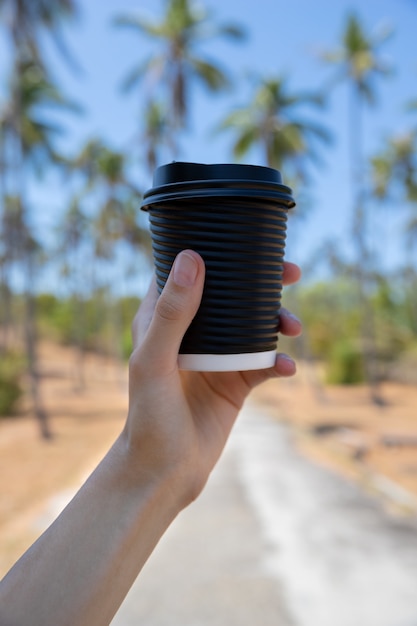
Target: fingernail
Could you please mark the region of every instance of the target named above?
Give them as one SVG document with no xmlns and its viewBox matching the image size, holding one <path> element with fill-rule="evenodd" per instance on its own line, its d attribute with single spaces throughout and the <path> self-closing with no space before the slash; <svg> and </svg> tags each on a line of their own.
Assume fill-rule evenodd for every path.
<svg viewBox="0 0 417 626">
<path fill-rule="evenodd" d="M 179 287 L 191 287 L 195 283 L 198 271 L 198 265 L 196 259 L 190 254 L 186 252 L 181 252 L 174 261 L 173 275 L 174 281 Z"/>
<path fill-rule="evenodd" d="M 296 364 L 294 360 L 288 355 L 284 353 L 280 353 L 279 355 L 278 353 L 278 358 L 281 363 L 284 361 L 290 365 L 291 365 L 292 372 L 295 373 L 296 369 Z"/>
<path fill-rule="evenodd" d="M 301 322 L 299 318 L 291 312 L 287 310 L 283 310 L 282 313 L 287 319 L 290 319 L 294 321 L 299 324 L 301 324 Z"/>
<path fill-rule="evenodd" d="M 295 365 L 295 363 L 293 359 L 288 355 L 284 353 L 280 353 L 279 356 L 280 360 L 284 360 L 291 363 Z"/>
</svg>

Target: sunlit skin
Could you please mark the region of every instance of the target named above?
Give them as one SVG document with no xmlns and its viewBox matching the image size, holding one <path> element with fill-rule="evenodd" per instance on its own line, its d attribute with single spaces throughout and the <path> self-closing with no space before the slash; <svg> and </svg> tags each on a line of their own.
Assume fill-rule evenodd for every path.
<svg viewBox="0 0 417 626">
<path fill-rule="evenodd" d="M 289 376 L 295 373 L 295 363 L 285 355 L 279 354 L 272 369 L 241 372 L 203 372 L 180 371 L 177 367 L 177 355 L 182 337 L 188 325 L 183 325 L 170 356 L 160 350 L 160 346 L 170 341 L 169 325 L 163 324 L 165 320 L 180 322 L 176 319 L 181 308 L 181 300 L 186 290 L 190 289 L 190 273 L 195 281 L 191 306 L 194 315 L 199 305 L 204 281 L 204 264 L 200 256 L 191 251 L 186 251 L 182 259 L 189 273 L 175 264 L 173 269 L 177 282 L 175 298 L 168 303 L 164 300 L 159 301 L 155 282 L 153 282 L 133 324 L 134 351 L 131 360 L 131 366 L 136 374 L 130 379 L 134 381 L 138 375 L 142 381 L 150 380 L 153 384 L 145 385 L 151 395 L 147 400 L 158 415 L 165 416 L 170 407 L 177 407 L 177 414 L 181 416 L 181 422 L 175 422 L 176 432 L 166 433 L 167 424 L 162 424 L 160 447 L 166 448 L 165 460 L 175 465 L 180 458 L 187 466 L 186 470 L 192 474 L 191 497 L 198 494 L 207 477 L 208 473 L 216 461 L 230 432 L 238 412 L 251 389 L 269 378 L 277 376 Z M 281 312 L 281 333 L 291 336 L 299 334 L 301 325 L 284 308 Z M 287 285 L 297 281 L 301 274 L 297 265 L 286 263 L 282 282 Z M 138 433 L 136 429 L 147 427 L 146 421 L 134 422 L 134 438 L 142 444 L 147 436 L 144 432 Z M 156 419 L 152 416 L 151 433 L 152 438 L 157 437 Z M 194 451 L 188 462 L 186 451 Z M 131 422 L 128 418 L 127 431 L 130 435 Z M 151 356 L 143 359 L 143 349 Z M 172 446 L 173 436 L 177 442 Z M 156 368 L 151 370 L 150 363 Z"/>
<path fill-rule="evenodd" d="M 245 398 L 254 387 L 271 377 L 290 376 L 295 373 L 295 362 L 283 354 L 277 356 L 275 366 L 267 370 L 240 372 L 207 373 L 178 371 L 177 360 L 180 343 L 199 306 L 204 284 L 204 262 L 195 252 L 185 251 L 178 256 L 160 297 L 153 283 L 133 322 L 134 348 L 129 367 L 129 407 L 127 420 L 122 432 L 103 460 L 60 516 L 15 565 L 0 585 L 0 625 L 9 626 L 107 626 L 162 535 L 181 510 L 199 495 L 221 453 Z M 281 333 L 296 337 L 301 331 L 301 323 L 284 309 L 281 313 Z M 300 272 L 296 265 L 285 263 L 283 284 L 290 284 L 299 280 Z"/>
</svg>

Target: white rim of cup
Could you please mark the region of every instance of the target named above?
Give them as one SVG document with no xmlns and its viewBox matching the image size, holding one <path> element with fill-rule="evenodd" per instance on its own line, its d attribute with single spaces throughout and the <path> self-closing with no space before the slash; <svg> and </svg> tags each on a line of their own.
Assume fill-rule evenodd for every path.
<svg viewBox="0 0 417 626">
<path fill-rule="evenodd" d="M 203 371 L 243 371 L 269 368 L 275 364 L 276 350 L 262 352 L 226 355 L 206 354 L 180 354 L 178 358 L 178 365 L 181 370 Z"/>
</svg>

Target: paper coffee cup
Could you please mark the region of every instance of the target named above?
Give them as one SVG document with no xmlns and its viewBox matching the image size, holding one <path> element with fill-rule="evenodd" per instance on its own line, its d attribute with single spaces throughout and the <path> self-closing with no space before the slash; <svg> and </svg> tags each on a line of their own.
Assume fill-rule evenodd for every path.
<svg viewBox="0 0 417 626">
<path fill-rule="evenodd" d="M 184 369 L 204 371 L 237 371 L 266 368 L 274 365 L 277 345 L 287 218 L 288 210 L 295 206 L 290 189 L 283 184 L 280 172 L 271 168 L 250 165 L 220 164 L 210 165 L 179 162 L 174 162 L 157 168 L 154 175 L 153 186 L 144 196 L 142 206 L 149 214 L 152 243 L 158 288 L 162 290 L 176 256 L 184 249 L 193 249 L 201 255 L 206 264 L 206 279 L 201 305 L 182 342 L 179 357 L 179 366 Z"/>
</svg>

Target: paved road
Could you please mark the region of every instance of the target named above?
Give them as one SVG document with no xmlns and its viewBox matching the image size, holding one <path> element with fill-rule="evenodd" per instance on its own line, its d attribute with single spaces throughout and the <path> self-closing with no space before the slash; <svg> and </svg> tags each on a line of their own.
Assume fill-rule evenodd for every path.
<svg viewBox="0 0 417 626">
<path fill-rule="evenodd" d="M 266 626 L 417 626 L 417 521 L 396 519 L 388 516 L 377 503 L 343 480 L 310 463 L 295 452 L 287 429 L 269 418 L 253 405 L 248 404 L 242 413 L 226 450 L 203 495 L 176 520 L 157 548 L 114 620 L 111 626 L 252 626 L 257 623 Z"/>
</svg>

